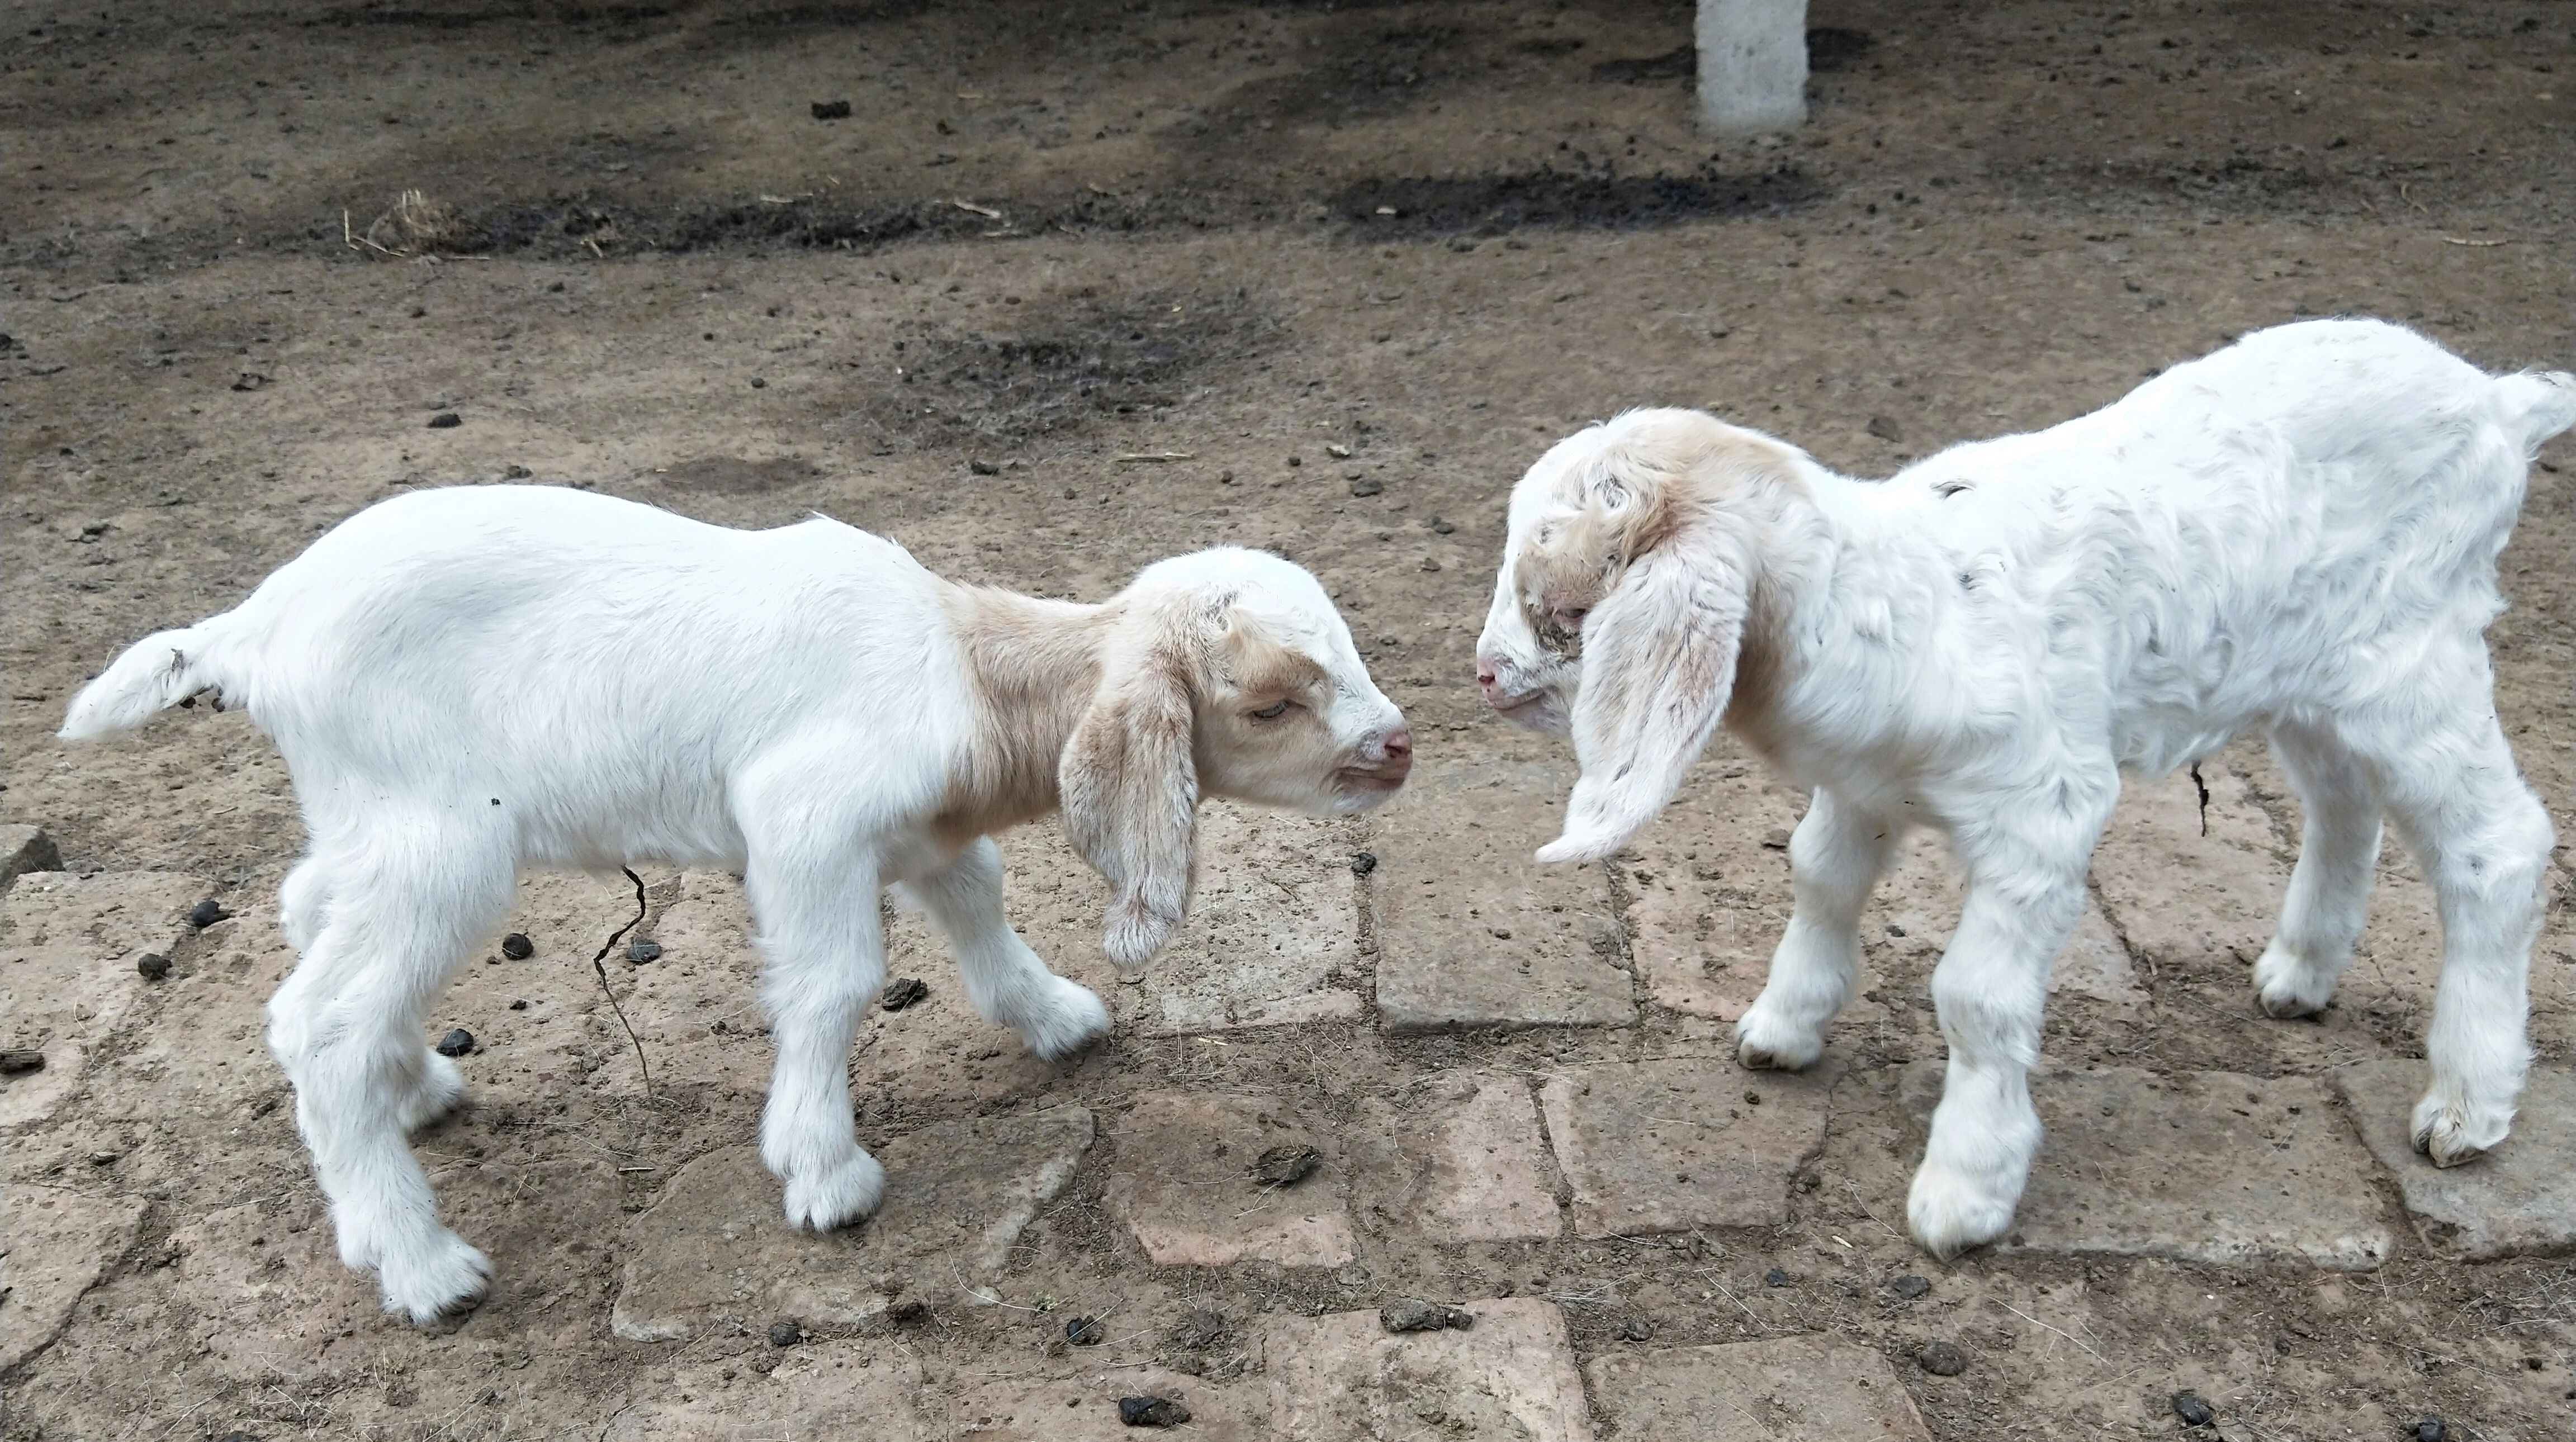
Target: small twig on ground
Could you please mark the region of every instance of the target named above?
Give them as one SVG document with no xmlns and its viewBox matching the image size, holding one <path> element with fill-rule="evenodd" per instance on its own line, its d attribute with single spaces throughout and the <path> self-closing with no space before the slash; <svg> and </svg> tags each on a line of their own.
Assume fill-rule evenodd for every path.
<svg viewBox="0 0 2576 1442">
<path fill-rule="evenodd" d="M 2482 240 L 2464 239 L 2447 236 L 2440 236 L 2443 242 L 2450 245 L 2474 248 L 2490 248 L 2504 246 L 2512 243 L 2511 239 Z"/>
<path fill-rule="evenodd" d="M 1731 1302 L 1738 1306 L 1758 1327 L 1761 1321 L 1760 1317 L 1742 1300 L 1706 1269 L 1694 1269 L 1699 1276 L 1706 1280 Z"/>
<path fill-rule="evenodd" d="M 2007 1310 L 2038 1327 L 2060 1336 L 2107 1365 L 2108 1358 L 2073 1335 L 2021 1311 L 2010 1304 L 1998 1302 Z"/>
<path fill-rule="evenodd" d="M 996 209 L 955 198 L 952 203 L 956 208 L 983 216 L 989 219 L 998 220 L 1002 218 L 1002 212 Z"/>
<path fill-rule="evenodd" d="M 1166 451 L 1154 453 L 1124 453 L 1113 458 L 1116 463 L 1158 463 L 1182 461 L 1195 459 L 1194 453 Z"/>
<path fill-rule="evenodd" d="M 645 920 L 649 912 L 644 883 L 630 867 L 620 867 L 621 871 L 634 886 L 638 915 L 614 931 L 591 961 L 603 991 L 636 1053 L 642 1073 L 645 1095 L 649 1100 L 653 1095 L 649 1066 L 640 1041 L 617 1000 L 604 965 L 605 958 L 626 935 Z"/>
<path fill-rule="evenodd" d="M 2208 834 L 2207 811 L 2211 797 L 2211 793 L 2201 775 L 2198 762 L 2194 762 L 2189 769 L 2189 776 L 2197 792 L 2200 835 L 2205 838 Z"/>
</svg>

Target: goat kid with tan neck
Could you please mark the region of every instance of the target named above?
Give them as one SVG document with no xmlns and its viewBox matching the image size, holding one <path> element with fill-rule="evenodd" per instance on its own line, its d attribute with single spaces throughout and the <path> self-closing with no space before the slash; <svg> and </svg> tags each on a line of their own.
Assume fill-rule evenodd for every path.
<svg viewBox="0 0 2576 1442">
<path fill-rule="evenodd" d="M 2335 320 L 2275 328 L 2162 375 L 2106 409 L 2045 431 L 1956 446 L 1877 484 L 1838 477 L 1782 441 L 1687 410 L 1637 411 L 1559 442 L 1514 488 L 1502 571 L 1478 653 L 1480 685 L 1501 715 L 1573 741 L 1581 766 L 1561 837 L 1537 853 L 1543 862 L 1603 859 L 1659 814 L 1721 722 L 1783 775 L 1815 792 L 1790 846 L 1795 904 L 1762 993 L 1738 1023 L 1739 1058 L 1750 1067 L 1807 1067 L 1857 980 L 1860 911 L 1909 827 L 1938 827 L 1967 878 L 1961 922 L 1931 981 L 1950 1066 L 1907 1208 L 1914 1237 L 1944 1257 L 2006 1232 L 2041 1138 L 2025 1077 L 2038 1058 L 2048 970 L 2082 910 L 2090 856 L 2127 774 L 2153 778 L 2212 754 L 2243 728 L 2264 727 L 2307 815 L 2277 937 L 2252 968 L 2261 1007 L 2278 1018 L 2322 1011 L 2361 931 L 2385 814 L 2413 847 L 2440 903 L 2444 954 L 2426 1050 L 2432 1081 L 2411 1119 L 2416 1146 L 2445 1167 L 2504 1141 L 2528 1060 L 2526 974 L 2552 842 L 2550 819 L 2520 777 L 2496 714 L 2484 628 L 2502 608 L 2495 575 L 2539 443 L 2576 423 L 2576 379 L 2562 373 L 2489 376 L 2401 327 Z"/>
<path fill-rule="evenodd" d="M 1159 562 L 1099 606 L 1047 601 L 944 582 L 895 544 L 820 517 L 765 533 L 728 530 L 576 489 L 502 486 L 421 491 L 367 509 L 317 541 L 230 612 L 138 642 L 73 701 L 62 736 L 101 739 L 202 692 L 249 713 L 289 762 L 311 844 L 280 889 L 280 923 L 302 960 L 269 1003 L 269 1044 L 296 1090 L 297 1115 L 348 1266 L 377 1271 L 387 1309 L 423 1324 L 479 1300 L 491 1275 L 486 1256 L 447 1229 L 405 1135 L 456 1105 L 465 1085 L 457 1063 L 424 1047 L 424 1013 L 455 970 L 506 915 L 521 871 L 648 862 L 739 870 L 758 927 L 777 1062 L 760 1138 L 793 1224 L 832 1229 L 876 1210 L 885 1174 L 855 1139 L 845 1066 L 857 1022 L 884 980 L 878 897 L 890 885 L 925 910 L 949 940 L 971 1003 L 1049 1059 L 1078 1051 L 1111 1028 L 1097 995 L 1052 973 L 1006 922 L 997 831 L 1061 807 L 1069 840 L 1112 885 L 1102 945 L 1121 970 L 1138 971 L 1183 922 L 1193 884 L 1195 811 L 1205 795 L 1340 815 L 1372 809 L 1399 789 L 1410 767 L 1411 733 L 1368 675 L 1342 619 L 1311 574 L 1276 556 L 1228 547 Z"/>
</svg>

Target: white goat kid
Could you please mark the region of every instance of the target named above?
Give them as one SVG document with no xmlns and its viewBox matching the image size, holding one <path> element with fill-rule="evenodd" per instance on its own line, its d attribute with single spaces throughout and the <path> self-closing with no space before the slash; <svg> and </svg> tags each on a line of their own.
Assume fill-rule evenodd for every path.
<svg viewBox="0 0 2576 1442">
<path fill-rule="evenodd" d="M 297 1114 L 349 1266 L 378 1272 L 387 1309 L 425 1323 L 484 1294 L 489 1261 L 445 1227 L 404 1133 L 449 1110 L 464 1090 L 458 1066 L 422 1044 L 427 1003 L 507 911 L 522 868 L 608 868 L 633 859 L 741 870 L 758 927 L 777 1062 L 760 1138 L 794 1224 L 836 1228 L 876 1209 L 884 1173 L 855 1140 L 845 1066 L 856 1023 L 883 980 L 879 892 L 898 882 L 947 936 L 974 1006 L 1053 1059 L 1110 1030 L 1098 996 L 1053 974 L 1006 922 L 995 832 L 1062 805 L 1069 839 L 1112 884 L 1103 946 L 1121 969 L 1140 969 L 1182 922 L 1193 878 L 1194 811 L 1205 794 L 1341 815 L 1375 807 L 1402 785 L 1412 743 L 1399 711 L 1373 685 L 1335 608 L 1311 575 L 1277 556 L 1225 548 L 1156 563 L 1105 605 L 1058 603 L 943 582 L 896 545 L 821 517 L 770 532 L 736 532 L 574 489 L 492 487 L 418 492 L 360 512 L 269 578 L 237 610 L 138 642 L 73 701 L 62 736 L 103 738 L 201 691 L 249 712 L 290 763 L 311 844 L 280 890 L 281 924 L 303 959 L 269 1004 L 271 1047 L 297 1091 Z"/>
<path fill-rule="evenodd" d="M 2502 607 L 2494 577 L 2538 444 L 2576 422 L 2576 381 L 2565 374 L 2488 376 L 2406 329 L 2333 320 L 2272 329 L 2154 379 L 2106 409 L 2048 430 L 1955 447 L 1874 485 L 1834 475 L 1780 441 L 1688 410 L 1635 411 L 1559 442 L 1515 487 L 1501 577 L 1478 651 L 1480 684 L 1502 715 L 1573 740 L 1582 770 L 1548 861 L 1606 858 L 1661 810 L 1719 723 L 1815 796 L 1790 845 L 1795 909 L 1737 1039 L 1746 1066 L 1801 1068 L 1815 1061 L 1858 973 L 1860 908 L 1910 825 L 1940 828 L 1967 877 L 1964 915 L 1931 983 L 1950 1068 L 1908 1207 L 1914 1237 L 1944 1257 L 2006 1231 L 2041 1135 L 2028 1094 L 2050 964 L 2080 914 L 2090 855 L 2127 772 L 2153 778 L 2212 753 L 2243 727 L 2265 726 L 2307 816 L 2278 934 L 2253 969 L 2261 1006 L 2280 1018 L 2322 1010 L 2361 930 L 2384 813 L 2413 846 L 2438 895 L 2445 949 L 2427 1051 L 2432 1079 L 2411 1120 L 2417 1147 L 2450 1166 L 2504 1140 L 2528 1059 L 2526 972 L 2553 835 L 2498 726 L 2483 630 Z"/>
</svg>

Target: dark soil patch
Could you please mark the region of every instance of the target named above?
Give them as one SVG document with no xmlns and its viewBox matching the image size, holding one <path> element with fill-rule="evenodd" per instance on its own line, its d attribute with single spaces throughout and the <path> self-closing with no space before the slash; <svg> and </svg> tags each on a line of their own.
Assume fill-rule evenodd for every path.
<svg viewBox="0 0 2576 1442">
<path fill-rule="evenodd" d="M 926 443 L 1029 437 L 1059 431 L 1099 416 L 1157 411 L 1179 402 L 1185 385 L 1216 364 L 1244 365 L 1270 348 L 1279 324 L 1243 291 L 1211 295 L 1180 293 L 1102 296 L 1088 289 L 1071 297 L 1026 305 L 1010 329 L 972 329 L 932 320 L 901 337 L 886 369 L 901 368 L 901 379 L 869 396 L 858 408 L 863 425 L 890 438 Z"/>
<path fill-rule="evenodd" d="M 1333 205 L 1360 238 L 1506 234 L 1517 229 L 1625 230 L 1692 221 L 1778 213 L 1816 200 L 1821 192 L 1800 172 L 1786 168 L 1765 174 L 1738 177 L 1720 174 L 1619 176 L 1541 171 L 1523 174 L 1441 179 L 1414 177 L 1365 180 L 1343 191 Z"/>
<path fill-rule="evenodd" d="M 822 475 L 821 468 L 798 458 L 782 457 L 757 461 L 725 456 L 711 456 L 674 464 L 652 478 L 675 489 L 701 495 L 735 496 L 756 495 L 802 485 Z"/>
</svg>

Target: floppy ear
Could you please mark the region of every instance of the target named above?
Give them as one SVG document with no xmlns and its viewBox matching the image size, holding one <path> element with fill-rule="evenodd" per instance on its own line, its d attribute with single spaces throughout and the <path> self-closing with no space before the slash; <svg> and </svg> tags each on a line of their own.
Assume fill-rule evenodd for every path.
<svg viewBox="0 0 2576 1442">
<path fill-rule="evenodd" d="M 1180 615 L 1173 609 L 1130 619 L 1147 634 L 1110 649 L 1100 685 L 1060 758 L 1059 783 L 1066 835 L 1078 852 L 1111 883 L 1112 895 L 1104 923 L 1103 948 L 1121 972 L 1138 972 L 1183 923 L 1194 878 L 1194 820 L 1200 795 L 1193 754 L 1192 666 Z"/>
<path fill-rule="evenodd" d="M 1657 815 L 1676 793 L 1686 772 L 1712 737 L 1733 689 L 1747 605 L 1746 571 L 1711 518 L 1701 515 L 1632 563 L 1609 595 L 1590 611 L 1583 629 L 1581 678 L 1570 724 L 1581 773 L 1570 797 L 1562 835 L 1536 853 L 1541 862 L 1598 860 L 1611 854 Z"/>
</svg>

